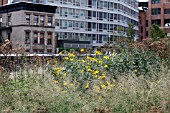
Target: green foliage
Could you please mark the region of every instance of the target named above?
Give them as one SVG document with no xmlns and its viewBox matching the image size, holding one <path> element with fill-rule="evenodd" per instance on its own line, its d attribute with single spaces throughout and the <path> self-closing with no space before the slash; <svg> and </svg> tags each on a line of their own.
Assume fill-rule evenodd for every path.
<svg viewBox="0 0 170 113">
<path fill-rule="evenodd" d="M 128 23 L 128 27 L 126 32 L 127 36 L 130 41 L 131 42 L 135 41 L 134 40 L 135 35 L 134 24 L 130 23 Z"/>
<path fill-rule="evenodd" d="M 150 27 L 150 35 L 153 40 L 156 41 L 160 38 L 166 38 L 166 36 L 165 32 L 161 29 L 160 29 L 158 25 L 154 24 Z"/>
</svg>

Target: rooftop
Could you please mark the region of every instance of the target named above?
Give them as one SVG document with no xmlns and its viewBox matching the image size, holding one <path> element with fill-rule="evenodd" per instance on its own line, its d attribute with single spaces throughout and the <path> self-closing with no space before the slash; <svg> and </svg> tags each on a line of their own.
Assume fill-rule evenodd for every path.
<svg viewBox="0 0 170 113">
<path fill-rule="evenodd" d="M 16 11 L 23 10 L 33 11 L 44 12 L 51 13 L 55 13 L 55 11 L 57 7 L 58 6 L 46 5 L 37 3 L 25 2 L 14 2 L 16 3 L 9 4 L 2 6 L 0 6 L 0 14 L 5 13 Z"/>
</svg>

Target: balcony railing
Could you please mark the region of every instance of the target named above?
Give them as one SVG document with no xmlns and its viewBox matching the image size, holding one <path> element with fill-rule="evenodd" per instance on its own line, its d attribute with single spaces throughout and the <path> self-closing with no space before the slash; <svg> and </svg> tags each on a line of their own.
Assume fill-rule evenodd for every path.
<svg viewBox="0 0 170 113">
<path fill-rule="evenodd" d="M 5 23 L 1 22 L 0 23 L 0 27 L 8 27 L 12 25 L 12 23 L 10 22 Z"/>
</svg>

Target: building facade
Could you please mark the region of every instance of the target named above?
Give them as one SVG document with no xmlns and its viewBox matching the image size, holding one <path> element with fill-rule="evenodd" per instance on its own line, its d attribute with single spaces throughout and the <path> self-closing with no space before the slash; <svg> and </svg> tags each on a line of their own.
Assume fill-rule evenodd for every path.
<svg viewBox="0 0 170 113">
<path fill-rule="evenodd" d="M 19 3 L 15 3 L 3 6 L 0 7 L 0 36 L 2 40 L 8 39 L 11 41 L 13 49 L 14 47 L 15 49 L 15 45 L 19 44 L 21 46 L 25 48 L 25 50 L 31 53 L 55 53 L 57 40 L 55 34 L 55 26 L 54 17 L 57 6 L 51 6 L 47 5 L 37 4 L 22 2 L 17 2 Z"/>
<path fill-rule="evenodd" d="M 94 48 L 100 46 L 102 46 L 107 43 L 113 43 L 113 38 L 116 37 L 120 37 L 118 33 L 117 32 L 117 27 L 123 27 L 121 35 L 122 33 L 125 37 L 126 36 L 126 32 L 128 25 L 128 23 L 132 23 L 135 25 L 134 30 L 136 30 L 136 35 L 135 37 L 137 40 L 138 36 L 138 0 L 29 0 L 27 1 L 36 3 L 35 2 L 52 5 L 58 7 L 56 11 L 55 20 L 55 30 L 58 40 L 58 47 L 71 48 Z M 11 2 L 21 1 L 23 0 L 11 0 Z"/>
<path fill-rule="evenodd" d="M 0 0 L 0 6 L 4 5 L 8 3 L 8 0 Z"/>
<path fill-rule="evenodd" d="M 149 0 L 148 2 L 148 6 L 147 10 L 144 9 L 139 12 L 139 39 L 140 41 L 145 38 L 149 37 L 149 30 L 152 24 L 154 24 L 159 25 L 161 29 L 162 29 L 166 32 L 169 37 L 170 33 L 170 26 L 169 28 L 170 24 L 170 0 Z"/>
<path fill-rule="evenodd" d="M 134 0 L 47 0 L 46 3 L 52 5 L 57 6 L 55 25 L 55 30 L 57 34 L 59 45 L 60 47 L 71 48 L 90 48 L 99 46 L 103 46 L 106 43 L 112 43 L 113 41 L 113 37 L 119 37 L 119 36 L 116 30 L 119 25 L 123 28 L 122 33 L 125 37 L 126 35 L 126 30 L 128 26 L 127 24 L 132 22 L 135 26 L 136 34 L 136 39 L 138 36 L 138 5 L 138 1 Z"/>
</svg>

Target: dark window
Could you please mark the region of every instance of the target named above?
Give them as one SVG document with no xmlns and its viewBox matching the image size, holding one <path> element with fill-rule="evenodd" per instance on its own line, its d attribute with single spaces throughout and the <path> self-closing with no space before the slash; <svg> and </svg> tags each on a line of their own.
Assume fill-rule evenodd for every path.
<svg viewBox="0 0 170 113">
<path fill-rule="evenodd" d="M 48 26 L 52 26 L 52 16 L 48 16 Z"/>
<path fill-rule="evenodd" d="M 96 17 L 96 11 L 93 11 L 93 17 Z"/>
<path fill-rule="evenodd" d="M 34 32 L 34 44 L 37 44 L 38 42 L 38 33 L 36 32 Z"/>
<path fill-rule="evenodd" d="M 148 31 L 146 31 L 146 37 L 148 37 Z"/>
<path fill-rule="evenodd" d="M 160 2 L 160 0 L 152 0 L 151 3 L 154 4 L 159 4 Z"/>
<path fill-rule="evenodd" d="M 170 9 L 164 9 L 164 14 L 170 14 Z"/>
<path fill-rule="evenodd" d="M 42 14 L 40 17 L 40 25 L 43 26 L 44 26 L 44 16 Z"/>
<path fill-rule="evenodd" d="M 170 26 L 170 19 L 164 19 L 164 26 L 167 26 L 165 27 Z"/>
<path fill-rule="evenodd" d="M 143 33 L 143 26 L 141 26 L 141 33 Z"/>
<path fill-rule="evenodd" d="M 30 24 L 30 14 L 26 14 L 26 22 L 29 26 Z"/>
<path fill-rule="evenodd" d="M 146 27 L 148 27 L 148 20 L 146 20 Z"/>
<path fill-rule="evenodd" d="M 25 44 L 30 44 L 30 32 L 25 32 Z"/>
<path fill-rule="evenodd" d="M 38 16 L 36 15 L 34 15 L 34 25 L 38 25 Z"/>
<path fill-rule="evenodd" d="M 143 40 L 143 36 L 141 36 L 141 42 Z"/>
<path fill-rule="evenodd" d="M 161 22 L 161 20 L 159 19 L 155 19 L 157 20 L 152 20 L 152 24 L 155 24 L 160 26 Z"/>
<path fill-rule="evenodd" d="M 44 44 L 44 33 L 40 33 L 40 44 Z"/>
<path fill-rule="evenodd" d="M 48 40 L 47 38 L 47 44 L 50 45 L 52 44 L 52 33 L 48 33 L 48 38 L 47 36 Z"/>
<path fill-rule="evenodd" d="M 11 22 L 11 15 L 8 15 L 8 22 Z"/>
<path fill-rule="evenodd" d="M 161 8 L 153 8 L 152 11 L 152 15 L 156 15 L 161 14 Z"/>
<path fill-rule="evenodd" d="M 10 40 L 11 36 L 9 32 L 7 35 L 8 35 L 8 40 Z"/>
</svg>

